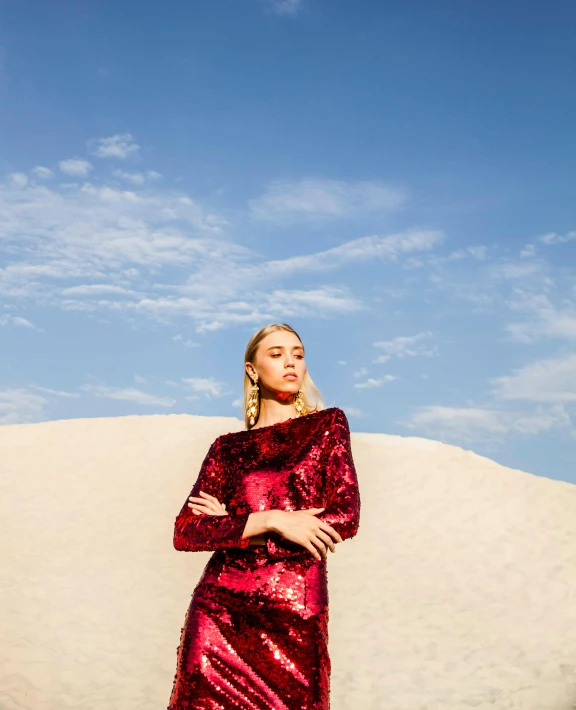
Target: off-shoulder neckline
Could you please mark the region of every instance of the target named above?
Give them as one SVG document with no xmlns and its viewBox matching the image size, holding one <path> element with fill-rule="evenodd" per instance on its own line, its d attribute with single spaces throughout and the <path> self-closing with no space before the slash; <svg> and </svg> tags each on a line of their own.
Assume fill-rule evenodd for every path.
<svg viewBox="0 0 576 710">
<path fill-rule="evenodd" d="M 275 429 L 285 426 L 291 422 L 305 420 L 316 415 L 338 409 L 336 406 L 332 406 L 311 412 L 310 414 L 293 417 L 285 420 L 253 429 L 249 429 L 239 430 L 235 432 L 230 432 L 221 436 L 223 437 L 241 434 L 244 435 L 249 435 L 253 436 L 263 431 Z"/>
</svg>

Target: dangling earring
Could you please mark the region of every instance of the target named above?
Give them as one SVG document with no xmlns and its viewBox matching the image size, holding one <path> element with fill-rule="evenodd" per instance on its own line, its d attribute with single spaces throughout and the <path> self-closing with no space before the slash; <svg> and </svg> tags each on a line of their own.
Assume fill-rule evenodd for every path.
<svg viewBox="0 0 576 710">
<path fill-rule="evenodd" d="M 299 390 L 298 394 L 294 400 L 294 405 L 297 412 L 299 416 L 307 414 L 307 410 L 304 402 L 303 395 L 303 390 Z"/>
<path fill-rule="evenodd" d="M 246 409 L 246 413 L 249 418 L 249 422 L 252 427 L 254 425 L 259 411 L 259 388 L 256 380 L 253 384 L 251 388 L 248 401 L 248 405 Z"/>
</svg>

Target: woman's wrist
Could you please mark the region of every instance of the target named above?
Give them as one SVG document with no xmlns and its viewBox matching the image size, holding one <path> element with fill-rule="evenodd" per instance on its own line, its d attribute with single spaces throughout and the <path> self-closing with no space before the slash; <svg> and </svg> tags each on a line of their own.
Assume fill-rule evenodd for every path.
<svg viewBox="0 0 576 710">
<path fill-rule="evenodd" d="M 274 532 L 279 533 L 278 524 L 279 514 L 283 511 L 275 510 L 268 511 L 268 516 L 266 520 L 266 532 Z"/>
</svg>

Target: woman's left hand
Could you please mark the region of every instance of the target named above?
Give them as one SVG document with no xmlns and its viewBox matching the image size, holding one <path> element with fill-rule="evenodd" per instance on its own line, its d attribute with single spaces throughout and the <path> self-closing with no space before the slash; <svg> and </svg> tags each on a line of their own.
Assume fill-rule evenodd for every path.
<svg viewBox="0 0 576 710">
<path fill-rule="evenodd" d="M 225 505 L 220 503 L 217 498 L 208 494 L 203 491 L 199 491 L 203 498 L 190 496 L 188 504 L 195 514 L 206 513 L 212 515 L 228 515 L 228 513 L 225 509 Z M 262 534 L 261 535 L 251 536 L 249 545 L 266 545 L 266 536 Z"/>
<path fill-rule="evenodd" d="M 225 505 L 220 503 L 217 498 L 203 491 L 199 491 L 203 498 L 190 496 L 188 505 L 195 514 L 206 513 L 212 515 L 228 515 L 228 513 L 225 509 Z"/>
</svg>

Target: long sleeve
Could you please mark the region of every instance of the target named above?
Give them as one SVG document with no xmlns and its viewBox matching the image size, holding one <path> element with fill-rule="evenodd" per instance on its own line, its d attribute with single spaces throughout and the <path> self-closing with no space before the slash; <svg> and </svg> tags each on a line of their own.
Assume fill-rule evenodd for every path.
<svg viewBox="0 0 576 710">
<path fill-rule="evenodd" d="M 318 465 L 325 465 L 326 501 L 324 505 L 308 506 L 309 507 L 325 507 L 324 511 L 315 517 L 331 525 L 344 540 L 354 537 L 358 532 L 360 517 L 360 496 L 356 470 L 353 460 L 349 427 L 347 417 L 342 409 L 336 408 L 330 427 L 330 439 Z M 273 532 L 268 534 L 267 551 L 270 558 L 274 559 L 311 553 L 301 545 L 285 538 L 279 533 Z"/>
<path fill-rule="evenodd" d="M 246 548 L 250 543 L 250 537 L 242 537 L 250 513 L 215 515 L 204 513 L 194 513 L 188 505 L 189 496 L 200 497 L 201 490 L 216 497 L 220 503 L 226 502 L 226 485 L 227 475 L 226 464 L 221 455 L 220 438 L 217 438 L 211 446 L 202 464 L 198 477 L 182 508 L 175 521 L 174 528 L 174 548 L 180 551 L 212 551 L 225 548 Z"/>
</svg>

